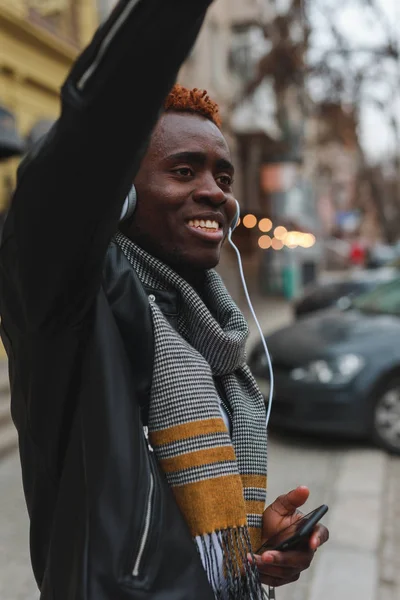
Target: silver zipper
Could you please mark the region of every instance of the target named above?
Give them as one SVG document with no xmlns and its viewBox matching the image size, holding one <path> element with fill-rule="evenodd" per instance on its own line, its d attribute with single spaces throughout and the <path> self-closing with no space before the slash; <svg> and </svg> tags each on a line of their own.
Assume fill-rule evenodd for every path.
<svg viewBox="0 0 400 600">
<path fill-rule="evenodd" d="M 87 83 L 98 67 L 115 36 L 128 18 L 135 7 L 142 0 L 130 0 L 121 14 L 113 25 L 101 44 L 95 60 L 78 81 L 77 86 L 77 90 L 83 91 Z"/>
<path fill-rule="evenodd" d="M 139 576 L 141 563 L 143 556 L 144 551 L 146 547 L 149 535 L 151 521 L 151 517 L 153 505 L 154 485 L 154 480 L 153 473 L 150 473 L 150 481 L 149 496 L 144 527 L 143 534 L 140 543 L 139 548 L 132 574 L 134 578 Z"/>
</svg>

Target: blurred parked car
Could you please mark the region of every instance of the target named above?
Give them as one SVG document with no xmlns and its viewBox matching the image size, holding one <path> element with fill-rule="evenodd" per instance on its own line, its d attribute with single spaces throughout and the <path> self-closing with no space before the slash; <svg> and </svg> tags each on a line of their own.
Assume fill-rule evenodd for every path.
<svg viewBox="0 0 400 600">
<path fill-rule="evenodd" d="M 400 248 L 399 244 L 392 245 L 382 244 L 376 244 L 375 247 L 371 248 L 368 254 L 366 263 L 366 267 L 370 269 L 375 269 L 383 266 L 399 258 L 400 254 Z"/>
<path fill-rule="evenodd" d="M 342 309 L 349 308 L 354 298 L 364 293 L 372 290 L 382 283 L 396 279 L 400 274 L 397 263 L 393 265 L 374 271 L 362 270 L 348 273 L 333 281 L 329 281 L 329 279 L 324 279 L 318 283 L 306 287 L 302 296 L 295 301 L 293 307 L 296 318 L 302 317 L 311 313 L 331 307 L 337 306 Z"/>
<path fill-rule="evenodd" d="M 275 391 L 270 425 L 322 434 L 342 434 L 354 437 L 369 437 L 377 444 L 395 453 L 400 453 L 400 279 L 397 279 L 355 299 L 351 308 L 347 310 L 331 309 L 303 319 L 272 334 L 267 340 L 273 363 L 275 376 Z M 262 390 L 267 398 L 269 385 L 266 361 L 261 344 L 255 347 L 250 356 L 249 364 Z"/>
</svg>

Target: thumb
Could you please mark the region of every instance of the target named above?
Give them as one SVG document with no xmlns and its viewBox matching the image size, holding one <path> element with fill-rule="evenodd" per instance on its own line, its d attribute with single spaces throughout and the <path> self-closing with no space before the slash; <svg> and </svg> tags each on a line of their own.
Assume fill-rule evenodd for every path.
<svg viewBox="0 0 400 600">
<path fill-rule="evenodd" d="M 304 504 L 307 500 L 309 496 L 310 492 L 307 486 L 300 486 L 295 489 L 287 493 L 280 496 L 275 500 L 271 506 L 271 509 L 276 512 L 282 517 L 291 515 L 295 514 L 298 508 Z"/>
</svg>

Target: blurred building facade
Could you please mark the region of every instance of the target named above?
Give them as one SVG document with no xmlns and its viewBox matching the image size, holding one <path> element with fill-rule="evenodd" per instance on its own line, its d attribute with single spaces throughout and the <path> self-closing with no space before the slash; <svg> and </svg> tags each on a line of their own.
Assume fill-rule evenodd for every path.
<svg viewBox="0 0 400 600">
<path fill-rule="evenodd" d="M 321 220 L 325 233 L 331 235 L 342 230 L 342 225 L 346 230 L 346 215 L 350 216 L 353 211 L 358 172 L 361 160 L 360 146 L 358 138 L 357 123 L 352 107 L 346 107 L 333 103 L 321 103 L 313 112 L 307 123 L 307 143 L 305 149 L 305 167 L 315 183 L 317 192 L 320 198 Z"/>
<path fill-rule="evenodd" d="M 232 151 L 235 163 L 239 168 L 235 179 L 237 194 L 242 197 L 242 181 L 243 169 L 241 169 L 240 146 L 236 129 L 233 119 L 236 104 L 242 93 L 244 84 L 248 75 L 248 69 L 254 67 L 255 62 L 262 55 L 257 50 L 257 41 L 247 34 L 255 24 L 263 23 L 268 17 L 271 0 L 219 0 L 211 8 L 196 45 L 181 71 L 179 78 L 180 83 L 189 87 L 197 87 L 206 89 L 212 98 L 218 102 L 221 110 L 223 121 L 223 129 Z M 248 57 L 253 51 L 254 57 Z"/>
<path fill-rule="evenodd" d="M 59 114 L 59 93 L 60 87 L 78 52 L 91 36 L 98 19 L 96 0 L 0 0 L 0 104 L 14 116 L 19 132 L 26 141 L 40 135 Z M 18 158 L 0 162 L 0 211 L 6 210 L 15 181 L 15 174 Z"/>
</svg>

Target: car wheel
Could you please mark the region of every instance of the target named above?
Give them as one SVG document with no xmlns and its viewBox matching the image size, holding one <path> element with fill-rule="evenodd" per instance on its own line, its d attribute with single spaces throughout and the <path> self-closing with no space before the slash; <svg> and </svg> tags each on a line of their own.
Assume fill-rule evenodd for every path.
<svg viewBox="0 0 400 600">
<path fill-rule="evenodd" d="M 374 405 L 372 419 L 372 438 L 376 444 L 393 453 L 400 454 L 400 377 L 395 377 L 388 381 L 381 387 Z"/>
</svg>

